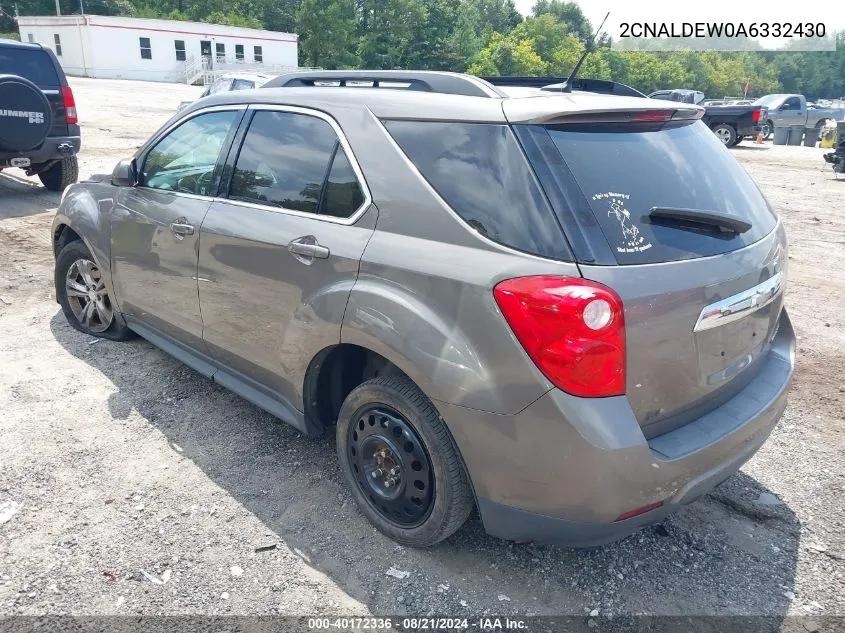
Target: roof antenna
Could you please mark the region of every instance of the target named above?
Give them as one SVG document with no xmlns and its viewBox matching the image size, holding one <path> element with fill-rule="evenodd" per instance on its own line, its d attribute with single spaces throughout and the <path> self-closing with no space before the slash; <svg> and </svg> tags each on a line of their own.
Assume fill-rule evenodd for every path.
<svg viewBox="0 0 845 633">
<path fill-rule="evenodd" d="M 572 93 L 572 84 L 583 62 L 590 51 L 589 46 L 585 46 L 585 50 L 574 67 L 571 73 L 565 82 L 561 86 L 561 92 L 566 93 Z M 593 45 L 609 15 L 609 12 L 608 12 L 592 38 L 591 42 Z"/>
</svg>

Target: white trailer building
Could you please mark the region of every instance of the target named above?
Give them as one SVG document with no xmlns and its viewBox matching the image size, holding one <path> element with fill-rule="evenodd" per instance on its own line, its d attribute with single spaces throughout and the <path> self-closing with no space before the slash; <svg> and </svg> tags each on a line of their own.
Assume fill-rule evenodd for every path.
<svg viewBox="0 0 845 633">
<path fill-rule="evenodd" d="M 21 41 L 43 44 L 54 51 L 67 74 L 85 77 L 197 83 L 207 82 L 211 75 L 236 70 L 265 72 L 277 72 L 298 67 L 298 38 L 295 34 L 213 24 L 168 20 L 90 15 L 80 16 L 19 16 L 18 21 Z"/>
</svg>

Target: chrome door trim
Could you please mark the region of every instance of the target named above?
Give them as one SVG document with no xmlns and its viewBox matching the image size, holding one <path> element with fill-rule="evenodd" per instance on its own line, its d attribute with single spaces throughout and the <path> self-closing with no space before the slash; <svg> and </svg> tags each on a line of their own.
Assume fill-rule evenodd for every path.
<svg viewBox="0 0 845 633">
<path fill-rule="evenodd" d="M 362 189 L 363 201 L 360 207 L 351 215 L 347 218 L 339 218 L 332 216 L 294 210 L 282 207 L 244 201 L 221 196 L 215 200 L 234 205 L 249 208 L 253 208 L 326 222 L 344 225 L 353 225 L 367 210 L 372 204 L 372 197 L 368 186 L 356 157 L 340 125 L 330 116 L 326 112 L 304 107 L 258 103 L 260 104 L 249 104 L 248 109 L 252 111 L 276 111 L 296 113 L 321 119 L 329 124 L 335 133 L 341 146 L 345 152 L 354 173 Z"/>
<path fill-rule="evenodd" d="M 782 291 L 782 273 L 778 272 L 767 280 L 749 289 L 704 307 L 699 316 L 693 331 L 698 332 L 707 330 L 737 321 L 763 308 L 773 302 Z"/>
</svg>

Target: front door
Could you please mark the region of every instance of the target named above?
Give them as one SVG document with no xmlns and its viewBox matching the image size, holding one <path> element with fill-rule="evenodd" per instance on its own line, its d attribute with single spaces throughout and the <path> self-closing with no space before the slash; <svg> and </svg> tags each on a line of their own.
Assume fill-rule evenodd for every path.
<svg viewBox="0 0 845 633">
<path fill-rule="evenodd" d="M 197 258 L 200 227 L 215 193 L 224 155 L 243 109 L 199 113 L 168 131 L 144 154 L 137 158 L 139 183 L 134 188 L 119 188 L 111 230 L 112 265 L 116 298 L 123 314 L 189 345 L 202 348 L 202 329 L 197 292 Z"/>
<path fill-rule="evenodd" d="M 218 361 L 301 410 L 301 391 L 304 374 L 310 360 L 323 348 L 339 343 L 340 327 L 350 290 L 357 277 L 360 258 L 375 226 L 375 212 L 360 171 L 336 124 L 323 114 L 260 106 L 255 110 L 245 136 L 233 166 L 231 180 L 211 207 L 202 225 L 198 274 L 205 344 Z"/>
</svg>

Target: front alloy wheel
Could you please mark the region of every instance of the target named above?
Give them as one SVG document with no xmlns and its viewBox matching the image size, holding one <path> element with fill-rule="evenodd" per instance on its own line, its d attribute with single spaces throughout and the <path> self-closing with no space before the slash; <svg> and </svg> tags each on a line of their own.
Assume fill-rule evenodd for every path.
<svg viewBox="0 0 845 633">
<path fill-rule="evenodd" d="M 110 327 L 114 318 L 114 314 L 101 272 L 95 263 L 89 259 L 81 258 L 71 264 L 65 277 L 65 289 L 69 306 L 78 322 L 90 332 L 94 334 L 102 333 Z"/>
<path fill-rule="evenodd" d="M 126 340 L 133 337 L 133 333 L 127 328 L 107 290 L 105 274 L 83 242 L 78 239 L 64 245 L 57 255 L 54 276 L 56 297 L 69 324 L 75 329 L 87 334 L 117 341 Z"/>
</svg>

